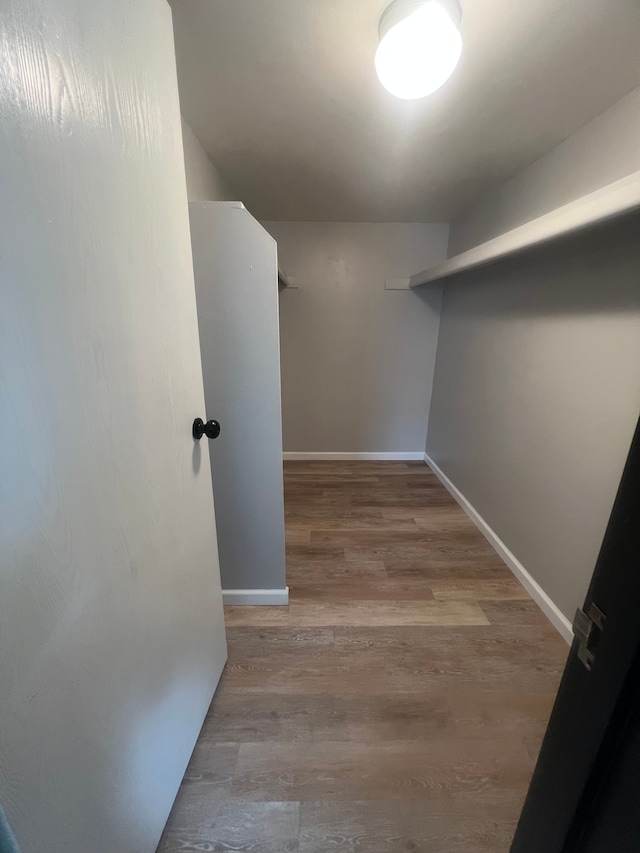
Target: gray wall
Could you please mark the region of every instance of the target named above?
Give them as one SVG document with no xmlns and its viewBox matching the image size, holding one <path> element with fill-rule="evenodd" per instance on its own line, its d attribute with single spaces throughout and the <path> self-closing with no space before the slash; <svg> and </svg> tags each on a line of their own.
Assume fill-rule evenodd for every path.
<svg viewBox="0 0 640 853">
<path fill-rule="evenodd" d="M 265 222 L 265 226 L 277 241 L 281 269 L 299 285 L 299 289 L 286 289 L 280 295 L 284 451 L 385 452 L 421 451 L 424 445 L 437 340 L 440 293 L 436 289 L 418 295 L 409 291 L 385 291 L 385 278 L 406 276 L 445 259 L 448 233 L 447 225 L 403 224 Z"/>
<path fill-rule="evenodd" d="M 582 601 L 593 569 L 640 408 L 640 221 L 637 215 L 599 230 L 448 281 L 444 290 L 427 447 L 428 452 L 568 618 Z M 456 252 L 524 220 L 639 168 L 638 91 L 576 134 L 460 221 L 452 223 L 451 242 Z"/>
<path fill-rule="evenodd" d="M 198 202 L 189 204 L 192 244 L 207 417 L 221 421 L 221 436 L 210 444 L 211 469 L 216 510 L 219 555 L 223 590 L 285 590 L 285 563 L 277 265 L 277 248 L 272 238 L 241 204 Z"/>
<path fill-rule="evenodd" d="M 230 201 L 235 200 L 235 196 L 209 158 L 206 152 L 186 121 L 182 117 L 182 130 L 187 190 L 189 201 Z"/>
<path fill-rule="evenodd" d="M 540 215 L 640 169 L 640 88 L 638 88 L 562 143 L 544 157 L 487 197 L 483 198 L 469 211 L 452 222 L 449 246 L 449 256 L 455 255 Z"/>
</svg>

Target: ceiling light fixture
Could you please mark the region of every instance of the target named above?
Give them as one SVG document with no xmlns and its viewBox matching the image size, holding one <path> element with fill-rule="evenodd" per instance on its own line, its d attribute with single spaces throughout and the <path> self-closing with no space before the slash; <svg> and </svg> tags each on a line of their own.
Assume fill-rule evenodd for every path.
<svg viewBox="0 0 640 853">
<path fill-rule="evenodd" d="M 375 58 L 375 67 L 381 83 L 391 94 L 404 99 L 417 99 L 427 96 L 442 86 L 453 72 L 460 58 L 462 47 L 462 38 L 458 28 L 461 20 L 461 10 L 458 0 L 394 0 L 381 16 L 379 29 L 380 41 Z"/>
</svg>

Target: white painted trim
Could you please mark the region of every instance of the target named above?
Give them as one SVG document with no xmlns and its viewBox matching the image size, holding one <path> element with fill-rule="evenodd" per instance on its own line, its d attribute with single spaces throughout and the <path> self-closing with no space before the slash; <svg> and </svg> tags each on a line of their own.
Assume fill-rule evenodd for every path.
<svg viewBox="0 0 640 853">
<path fill-rule="evenodd" d="M 423 451 L 417 451 L 411 452 L 407 451 L 400 452 L 283 452 L 283 461 L 346 461 L 350 460 L 355 461 L 373 461 L 377 460 L 400 461 L 414 461 L 423 460 Z"/>
<path fill-rule="evenodd" d="M 385 290 L 410 290 L 410 278 L 406 277 L 407 278 L 387 278 L 385 281 Z"/>
<path fill-rule="evenodd" d="M 423 456 L 424 461 L 452 495 L 489 542 L 554 626 L 568 643 L 572 642 L 573 636 L 571 623 L 500 538 L 479 513 L 455 485 L 431 458 L 425 452 Z"/>
<path fill-rule="evenodd" d="M 634 211 L 640 207 L 640 170 L 595 191 L 559 207 L 545 214 L 411 277 L 409 286 L 413 289 L 446 278 L 452 275 L 484 266 L 532 247 L 540 245 Z"/>
<path fill-rule="evenodd" d="M 221 208 L 240 209 L 246 209 L 244 204 L 239 201 L 222 201 L 202 200 L 197 201 L 189 201 L 189 205 L 196 205 L 207 206 L 214 205 Z"/>
<path fill-rule="evenodd" d="M 289 588 L 288 586 L 283 589 L 257 589 L 235 590 L 222 590 L 223 604 L 235 606 L 240 605 L 288 605 L 289 601 Z"/>
</svg>

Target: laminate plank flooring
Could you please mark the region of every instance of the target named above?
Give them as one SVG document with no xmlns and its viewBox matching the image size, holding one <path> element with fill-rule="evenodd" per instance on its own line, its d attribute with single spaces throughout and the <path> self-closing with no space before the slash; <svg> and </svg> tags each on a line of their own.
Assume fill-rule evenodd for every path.
<svg viewBox="0 0 640 853">
<path fill-rule="evenodd" d="M 158 849 L 167 853 L 198 851 L 250 851 L 260 853 L 507 853 L 569 648 L 463 512 L 423 462 L 285 462 L 285 505 L 289 607 L 226 607 L 229 659 Z"/>
</svg>

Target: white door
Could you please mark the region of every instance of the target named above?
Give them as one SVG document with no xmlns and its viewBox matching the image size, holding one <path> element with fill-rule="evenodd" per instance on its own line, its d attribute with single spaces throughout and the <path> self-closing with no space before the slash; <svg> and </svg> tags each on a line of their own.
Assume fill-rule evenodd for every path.
<svg viewBox="0 0 640 853">
<path fill-rule="evenodd" d="M 192 441 L 192 419 L 205 416 L 170 10 L 163 0 L 3 0 L 0 15 L 0 801 L 22 853 L 151 853 L 155 848 L 226 657 L 207 439 Z"/>
</svg>

